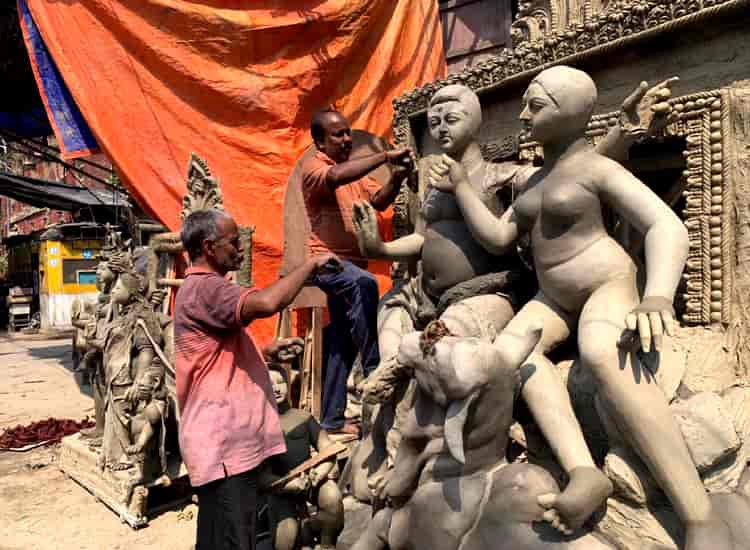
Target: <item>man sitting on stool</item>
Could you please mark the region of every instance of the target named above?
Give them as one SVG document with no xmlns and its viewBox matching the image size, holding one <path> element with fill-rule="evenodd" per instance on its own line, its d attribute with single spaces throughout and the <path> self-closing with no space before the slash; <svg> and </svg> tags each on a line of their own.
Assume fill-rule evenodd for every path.
<svg viewBox="0 0 750 550">
<path fill-rule="evenodd" d="M 351 127 L 341 113 L 331 109 L 324 109 L 313 114 L 310 131 L 318 152 L 302 166 L 302 190 L 311 228 L 308 245 L 311 254 L 334 252 L 342 261 L 342 268 L 339 272 L 329 271 L 315 274 L 310 281 L 326 293 L 331 323 L 328 343 L 329 355 L 322 399 L 321 426 L 330 433 L 358 433 L 358 428 L 345 423 L 344 414 L 347 402 L 347 379 L 358 350 L 366 376 L 379 365 L 377 337 L 377 306 L 379 298 L 377 282 L 373 275 L 366 271 L 367 261 L 360 254 L 352 221 L 352 208 L 355 201 L 368 201 L 379 211 L 385 210 L 395 199 L 403 182 L 414 169 L 409 149 L 390 150 L 350 160 L 352 145 Z M 367 174 L 386 163 L 395 167 L 389 181 L 382 186 Z"/>
</svg>

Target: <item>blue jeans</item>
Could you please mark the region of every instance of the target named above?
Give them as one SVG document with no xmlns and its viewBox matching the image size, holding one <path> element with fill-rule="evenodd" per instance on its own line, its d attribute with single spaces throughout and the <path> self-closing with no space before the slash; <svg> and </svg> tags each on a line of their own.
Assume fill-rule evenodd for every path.
<svg viewBox="0 0 750 550">
<path fill-rule="evenodd" d="M 369 375 L 377 366 L 380 360 L 379 356 L 377 336 L 377 309 L 379 297 L 377 281 L 373 275 L 348 261 L 342 261 L 343 269 L 340 273 L 320 272 L 311 279 L 313 283 L 327 294 L 330 319 L 328 346 L 329 353 L 322 398 L 321 427 L 329 430 L 341 428 L 344 423 L 344 415 L 347 403 L 347 379 L 359 350 L 365 375 Z"/>
</svg>

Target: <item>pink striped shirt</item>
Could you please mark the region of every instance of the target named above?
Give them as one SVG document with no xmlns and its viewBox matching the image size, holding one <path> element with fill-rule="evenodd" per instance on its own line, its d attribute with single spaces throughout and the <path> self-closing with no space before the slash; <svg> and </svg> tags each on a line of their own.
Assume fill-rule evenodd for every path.
<svg viewBox="0 0 750 550">
<path fill-rule="evenodd" d="M 267 367 L 259 349 L 240 317 L 241 306 L 245 298 L 254 289 L 246 289 L 228 281 L 217 273 L 206 269 L 190 268 L 176 298 L 174 317 L 177 397 L 180 410 L 179 442 L 183 460 L 186 464 L 191 484 L 197 486 L 253 469 L 270 456 L 285 453 L 286 449 Z"/>
</svg>

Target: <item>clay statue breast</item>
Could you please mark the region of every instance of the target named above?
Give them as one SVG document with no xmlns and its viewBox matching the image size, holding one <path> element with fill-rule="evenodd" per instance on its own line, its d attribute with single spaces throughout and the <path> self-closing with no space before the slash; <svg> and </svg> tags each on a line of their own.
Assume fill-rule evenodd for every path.
<svg viewBox="0 0 750 550">
<path fill-rule="evenodd" d="M 600 202 L 597 197 L 580 183 L 571 181 L 563 182 L 545 182 L 542 197 L 542 212 L 545 218 L 555 218 L 568 221 L 573 221 L 579 218 L 592 208 L 601 208 Z"/>
</svg>

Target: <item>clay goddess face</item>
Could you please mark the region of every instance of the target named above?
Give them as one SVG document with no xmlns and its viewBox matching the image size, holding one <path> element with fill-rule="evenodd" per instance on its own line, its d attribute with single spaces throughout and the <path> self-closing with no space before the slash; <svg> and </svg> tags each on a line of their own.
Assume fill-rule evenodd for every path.
<svg viewBox="0 0 750 550">
<path fill-rule="evenodd" d="M 277 404 L 281 404 L 286 400 L 288 392 L 288 385 L 284 376 L 279 372 L 275 370 L 270 370 L 270 377 L 272 384 L 275 399 Z"/>
<path fill-rule="evenodd" d="M 123 305 L 130 303 L 131 293 L 123 281 L 122 277 L 119 277 L 113 287 L 112 292 L 112 300 L 116 303 Z"/>
<path fill-rule="evenodd" d="M 460 101 L 448 101 L 431 106 L 428 112 L 428 125 L 431 136 L 445 153 L 461 152 L 473 138 L 474 129 L 476 125 L 470 113 Z"/>
<path fill-rule="evenodd" d="M 524 131 L 529 138 L 540 143 L 552 141 L 568 131 L 564 119 L 556 103 L 538 83 L 532 81 L 523 97 L 522 111 L 519 117 L 522 123 Z"/>
<path fill-rule="evenodd" d="M 114 273 L 109 269 L 106 262 L 101 262 L 97 265 L 96 272 L 96 281 L 97 287 L 100 291 L 105 288 L 110 284 L 111 284 L 115 277 Z"/>
</svg>

